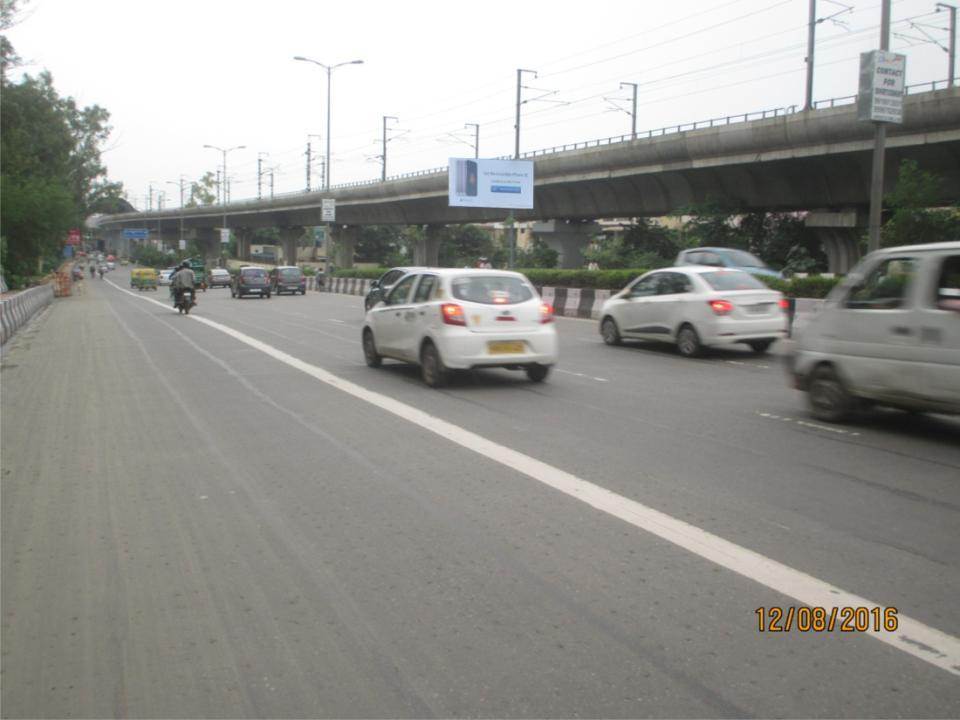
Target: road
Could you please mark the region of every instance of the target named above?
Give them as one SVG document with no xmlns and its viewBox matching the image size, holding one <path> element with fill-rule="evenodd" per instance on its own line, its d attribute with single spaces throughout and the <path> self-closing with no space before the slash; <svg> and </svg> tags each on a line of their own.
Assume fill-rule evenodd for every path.
<svg viewBox="0 0 960 720">
<path fill-rule="evenodd" d="M 686 361 L 666 347 L 602 345 L 593 322 L 558 318 L 562 362 L 544 385 L 504 369 L 466 374 L 441 391 L 427 389 L 413 368 L 388 362 L 378 371 L 364 366 L 360 345 L 362 298 L 327 294 L 235 300 L 223 289 L 205 292 L 191 317 L 177 316 L 161 292 L 131 293 L 124 268 L 47 310 L 4 348 L 2 368 L 2 717 L 893 717 L 958 717 L 960 707 L 960 422 L 946 418 L 885 411 L 855 425 L 829 426 L 810 421 L 799 393 L 788 388 L 778 358 L 733 349 Z M 900 633 L 759 632 L 757 608 L 797 606 L 817 593 L 842 605 L 868 600 L 903 617 Z"/>
</svg>

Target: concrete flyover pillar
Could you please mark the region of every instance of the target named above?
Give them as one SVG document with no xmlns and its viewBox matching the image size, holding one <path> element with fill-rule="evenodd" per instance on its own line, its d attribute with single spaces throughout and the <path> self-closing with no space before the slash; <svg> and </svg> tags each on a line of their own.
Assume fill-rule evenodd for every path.
<svg viewBox="0 0 960 720">
<path fill-rule="evenodd" d="M 531 229 L 533 236 L 542 240 L 551 248 L 559 252 L 559 268 L 572 269 L 580 268 L 584 265 L 583 250 L 600 230 L 599 226 L 593 221 L 573 221 L 549 220 L 547 221 L 534 223 Z"/>
<path fill-rule="evenodd" d="M 413 265 L 420 266 L 436 267 L 439 263 L 439 250 L 442 239 L 442 233 L 445 227 L 441 225 L 427 225 L 423 237 L 418 239 L 414 248 Z"/>
<path fill-rule="evenodd" d="M 220 238 L 219 229 L 214 227 L 198 227 L 195 232 L 196 243 L 200 250 L 201 255 L 205 263 L 210 259 L 219 257 L 220 253 Z"/>
<path fill-rule="evenodd" d="M 828 260 L 828 271 L 837 274 L 846 274 L 860 259 L 860 240 L 869 227 L 866 209 L 852 209 L 838 212 L 828 211 L 810 211 L 804 221 L 806 228 L 817 236 L 823 247 Z"/>
<path fill-rule="evenodd" d="M 280 234 L 280 242 L 283 259 L 283 264 L 290 265 L 295 265 L 297 261 L 297 253 L 298 243 L 303 234 L 304 230 L 303 226 L 287 226 L 279 228 Z"/>
<path fill-rule="evenodd" d="M 241 261 L 249 262 L 252 241 L 254 234 L 254 229 L 243 227 L 237 227 L 232 229 L 233 236 L 236 238 L 236 251 L 237 259 Z"/>
<path fill-rule="evenodd" d="M 339 268 L 352 268 L 356 244 L 359 238 L 359 232 L 360 228 L 357 226 L 348 226 L 332 225 L 330 228 L 330 241 L 333 245 L 335 257 L 333 259 L 334 264 Z"/>
</svg>

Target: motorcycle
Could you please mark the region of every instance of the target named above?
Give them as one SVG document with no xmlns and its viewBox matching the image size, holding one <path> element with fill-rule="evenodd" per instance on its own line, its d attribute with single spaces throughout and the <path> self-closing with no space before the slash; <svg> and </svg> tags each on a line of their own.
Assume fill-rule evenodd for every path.
<svg viewBox="0 0 960 720">
<path fill-rule="evenodd" d="M 186 314 L 196 305 L 194 291 L 193 289 L 187 288 L 181 291 L 175 305 L 179 313 Z"/>
</svg>

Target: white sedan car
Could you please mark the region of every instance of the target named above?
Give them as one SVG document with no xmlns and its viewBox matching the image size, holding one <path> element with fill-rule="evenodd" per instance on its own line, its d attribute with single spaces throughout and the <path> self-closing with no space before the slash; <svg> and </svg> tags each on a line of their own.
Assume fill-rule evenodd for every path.
<svg viewBox="0 0 960 720">
<path fill-rule="evenodd" d="M 443 386 L 451 370 L 496 367 L 523 369 L 531 381 L 542 382 L 558 359 L 558 345 L 552 307 L 544 303 L 526 277 L 520 273 L 483 269 L 421 268 L 409 273 L 394 285 L 384 299 L 367 312 L 362 337 L 365 360 L 370 367 L 380 367 L 383 356 L 419 364 L 424 382 L 431 387 Z"/>
<path fill-rule="evenodd" d="M 775 340 L 787 336 L 786 301 L 781 294 L 746 272 L 705 266 L 681 266 L 652 271 L 640 277 L 603 304 L 600 317 L 600 334 L 608 345 L 617 345 L 624 339 L 660 340 L 675 343 L 681 355 L 691 357 L 698 355 L 704 347 L 744 342 L 758 353 L 764 353 Z"/>
<path fill-rule="evenodd" d="M 174 267 L 175 268 L 167 268 L 159 271 L 159 275 L 158 284 L 162 286 L 171 284 L 171 278 L 174 273 L 178 270 Z"/>
</svg>

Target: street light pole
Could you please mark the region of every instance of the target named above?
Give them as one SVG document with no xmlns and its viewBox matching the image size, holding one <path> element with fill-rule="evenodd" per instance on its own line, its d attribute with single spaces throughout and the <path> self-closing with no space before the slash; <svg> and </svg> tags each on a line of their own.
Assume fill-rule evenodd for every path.
<svg viewBox="0 0 960 720">
<path fill-rule="evenodd" d="M 475 138 L 474 143 L 475 155 L 475 159 L 478 159 L 479 155 L 479 124 L 475 123 L 466 123 L 464 127 L 467 129 L 473 127 L 475 131 L 474 136 Z"/>
<path fill-rule="evenodd" d="M 873 252 L 879 249 L 881 236 L 882 210 L 885 152 L 886 126 L 885 122 L 875 122 L 875 135 L 870 196 L 869 221 L 868 251 Z M 882 0 L 880 51 L 889 51 L 891 0 Z"/>
<path fill-rule="evenodd" d="M 181 248 L 183 250 L 184 236 L 184 218 L 183 214 L 184 206 L 184 184 L 185 178 L 181 175 L 178 181 L 166 181 L 167 184 L 172 184 L 179 187 L 180 197 L 179 237 Z"/>
<path fill-rule="evenodd" d="M 213 149 L 221 152 L 223 156 L 223 183 L 224 191 L 222 196 L 223 200 L 223 229 L 227 229 L 227 216 L 226 203 L 227 198 L 226 194 L 227 180 L 227 156 L 229 152 L 238 149 L 246 149 L 245 145 L 236 146 L 228 148 L 223 148 L 216 146 L 205 144 L 203 148 Z"/>
<path fill-rule="evenodd" d="M 358 60 L 348 61 L 332 65 L 328 65 L 312 59 L 301 56 L 295 56 L 293 60 L 300 61 L 309 62 L 319 66 L 326 70 L 327 78 L 327 132 L 325 174 L 326 174 L 324 190 L 329 191 L 330 165 L 331 130 L 331 90 L 332 70 L 345 65 L 356 64 L 363 64 L 364 60 Z"/>
<path fill-rule="evenodd" d="M 382 147 L 382 174 L 381 178 L 382 182 L 386 182 L 387 158 L 387 139 L 386 135 L 387 131 L 387 122 L 389 119 L 398 120 L 398 118 L 394 116 L 383 116 Z"/>
<path fill-rule="evenodd" d="M 956 23 L 957 7 L 943 3 L 937 2 L 936 7 L 937 13 L 942 9 L 948 10 L 950 14 L 949 34 L 948 67 L 948 87 L 953 88 L 954 84 L 956 48 Z"/>
<path fill-rule="evenodd" d="M 516 107 L 515 138 L 515 150 L 514 159 L 519 159 L 520 155 L 520 131 L 521 107 L 522 73 L 526 72 L 533 74 L 536 78 L 536 70 L 517 69 Z"/>
<path fill-rule="evenodd" d="M 808 45 L 806 61 L 807 66 L 804 110 L 809 110 L 813 109 L 813 89 L 814 67 L 815 37 L 815 31 L 817 22 L 816 15 L 816 0 L 809 0 L 808 41 Z"/>
</svg>

